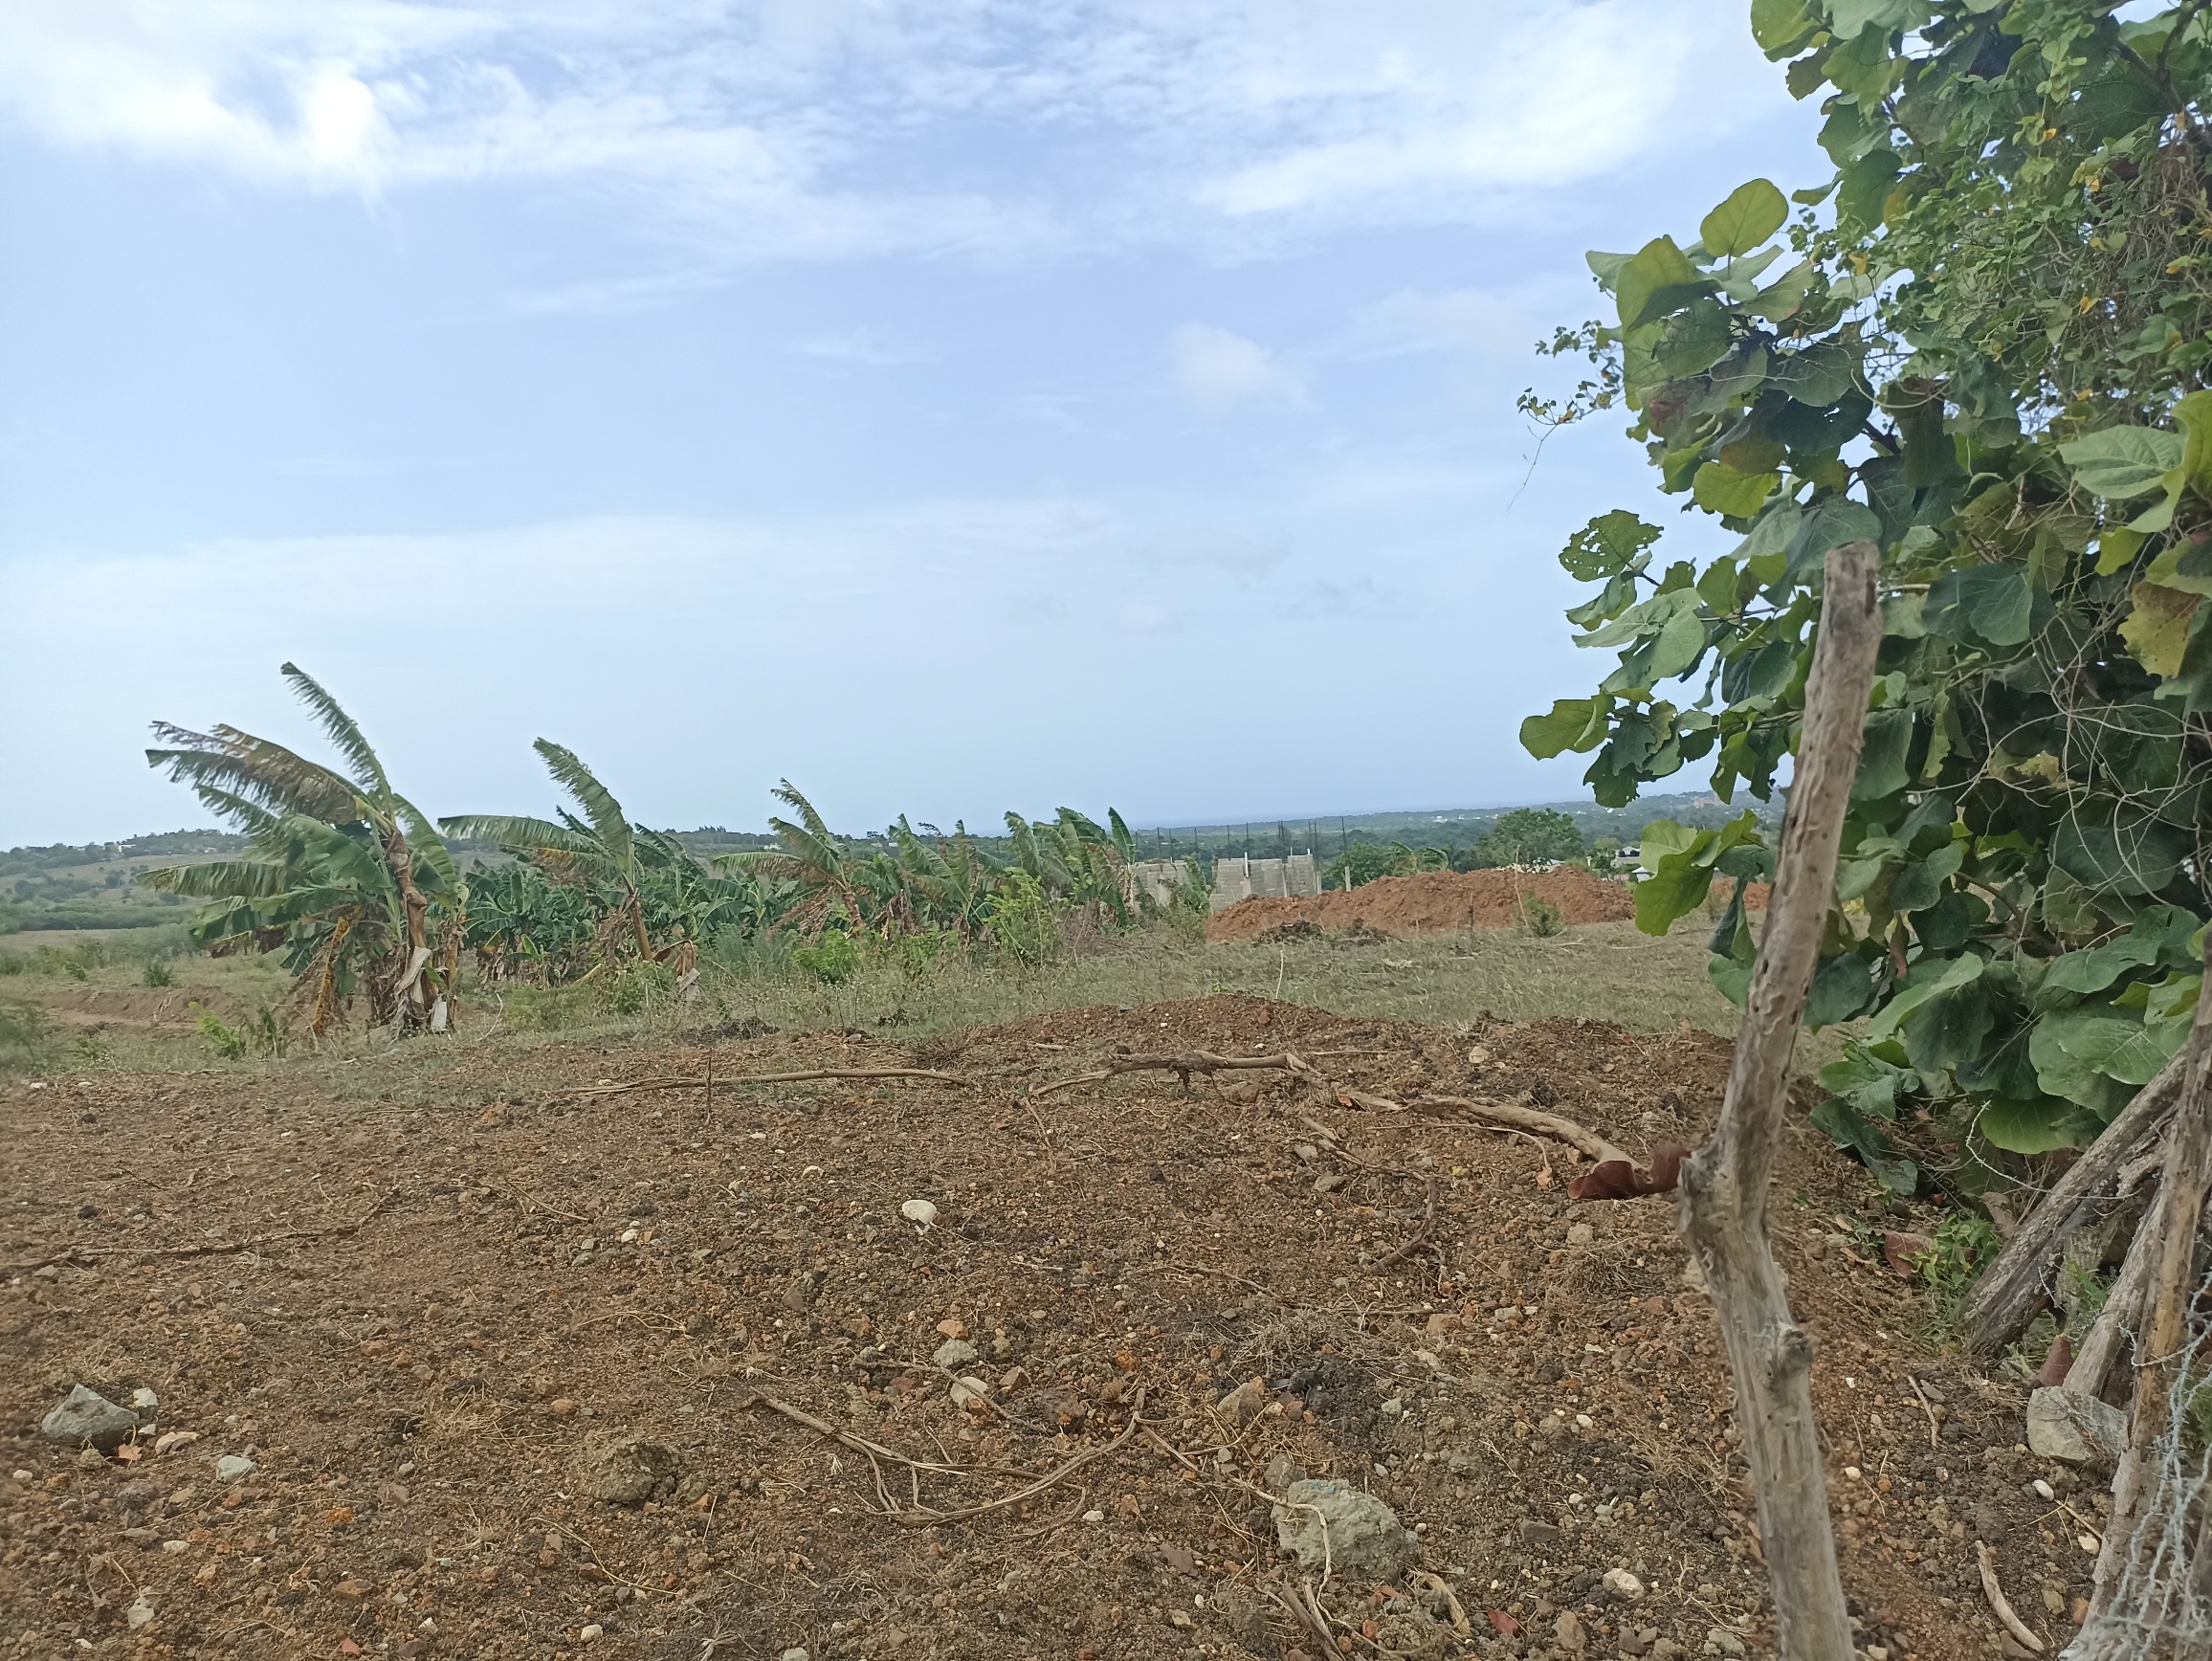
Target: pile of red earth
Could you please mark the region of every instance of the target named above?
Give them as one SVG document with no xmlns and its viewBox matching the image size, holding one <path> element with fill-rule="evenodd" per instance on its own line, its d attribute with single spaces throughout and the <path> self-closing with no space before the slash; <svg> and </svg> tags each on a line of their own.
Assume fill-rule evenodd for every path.
<svg viewBox="0 0 2212 1661">
<path fill-rule="evenodd" d="M 1771 1616 L 1718 1334 L 1661 1200 L 1575 1206 L 1568 1150 L 1458 1118 L 1349 1107 L 1278 1071 L 1109 1074 L 1145 1052 L 1301 1053 L 1356 1101 L 1444 1094 L 1538 1103 L 1632 1149 L 1705 1134 L 1728 1069 L 1721 1041 L 1564 1022 L 1451 1031 L 1218 997 L 1134 1009 L 1085 1009 L 905 1044 L 834 1033 L 682 1043 L 409 1046 L 390 1057 L 155 1075 L 97 1072 L 0 1095 L 0 1162 L 11 1174 L 0 1251 L 0 1651 L 22 1656 L 309 1656 L 976 1658 L 1691 1657 L 1771 1654 Z M 1931 1228 L 1933 1214 L 1895 1204 L 1797 1118 L 1771 1221 L 1796 1311 L 1818 1343 L 1814 1385 L 1862 1654 L 1948 1661 L 1998 1647 L 1974 1552 L 1990 1541 L 2000 1583 L 2052 1653 L 2070 1634 L 2101 1484 L 2019 1448 L 2024 1395 L 1922 1343 L 1924 1295 L 1881 1265 L 1880 1229 Z M 82 1384 L 125 1421 L 88 1447 L 40 1427 Z M 927 1076 L 789 1079 L 793 1072 L 894 1067 Z"/>
<path fill-rule="evenodd" d="M 1309 898 L 1248 898 L 1210 917 L 1206 936 L 1215 941 L 1249 941 L 1290 922 L 1307 922 L 1328 931 L 1359 926 L 1392 937 L 1525 925 L 1530 900 L 1540 900 L 1556 907 L 1563 923 L 1585 923 L 1624 919 L 1634 915 L 1633 890 L 1626 882 L 1603 879 L 1582 866 L 1562 866 L 1540 872 L 1492 870 L 1464 873 L 1437 872 L 1381 878 L 1349 891 L 1332 890 Z"/>
</svg>

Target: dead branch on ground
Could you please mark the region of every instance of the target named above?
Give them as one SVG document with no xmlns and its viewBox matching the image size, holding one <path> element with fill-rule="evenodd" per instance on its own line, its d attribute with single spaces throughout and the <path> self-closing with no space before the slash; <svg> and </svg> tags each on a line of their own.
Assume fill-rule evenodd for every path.
<svg viewBox="0 0 2212 1661">
<path fill-rule="evenodd" d="M 706 1090 L 778 1083 L 910 1078 L 942 1083 L 963 1088 L 976 1088 L 977 1080 L 934 1069 L 890 1068 L 820 1069 L 738 1075 L 716 1079 L 709 1074 Z M 562 1093 L 564 1097 L 601 1098 L 639 1092 L 696 1087 L 702 1081 L 693 1076 L 653 1078 L 621 1084 L 586 1086 Z"/>
<path fill-rule="evenodd" d="M 1286 1072 L 1324 1091 L 1331 1089 L 1327 1080 L 1306 1060 L 1293 1052 L 1259 1057 L 1226 1056 L 1205 1051 L 1175 1054 L 1136 1054 L 1109 1057 L 1100 1068 L 1032 1088 L 1027 1095 L 1032 1099 L 1088 1083 L 1099 1082 L 1133 1072 L 1162 1071 L 1178 1073 L 1186 1093 L 1192 1074 L 1210 1075 L 1216 1072 L 1267 1070 Z"/>
<path fill-rule="evenodd" d="M 145 1258 L 193 1258 L 235 1253 L 294 1241 L 350 1236 L 384 1210 L 402 1191 L 393 1187 L 377 1200 L 365 1213 L 348 1223 L 322 1229 L 286 1230 L 253 1236 L 237 1241 L 214 1242 L 169 1248 L 117 1247 L 113 1248 L 74 1247 L 41 1260 L 0 1266 L 0 1275 L 29 1273 L 45 1267 L 77 1262 L 90 1262 L 112 1256 Z"/>
<path fill-rule="evenodd" d="M 878 1491 L 887 1503 L 874 1514 L 903 1525 L 923 1527 L 971 1519 L 1017 1505 L 1057 1487 L 1088 1465 L 1122 1448 L 1144 1428 L 1141 1413 L 1143 1391 L 1139 1388 L 1130 1407 L 1127 1426 L 1113 1441 L 1084 1451 L 1053 1471 L 1013 1492 L 976 1505 L 944 1511 L 918 1504 L 901 1508 L 891 1502 L 878 1477 Z M 1029 1472 L 1001 1468 L 972 1468 L 909 1459 L 890 1449 L 841 1430 L 811 1413 L 775 1398 L 757 1395 L 744 1404 L 773 1411 L 872 1459 L 887 1458 L 914 1472 L 966 1477 L 1030 1475 Z"/>
<path fill-rule="evenodd" d="M 2068 1236 L 2097 1213 L 2096 1200 L 2145 1145 L 2159 1135 L 2180 1094 L 2184 1054 L 2177 1054 L 2138 1092 L 2133 1101 L 2061 1177 L 2012 1233 L 1994 1263 L 1977 1280 L 1960 1306 L 1958 1323 L 1971 1354 L 1986 1362 L 2018 1338 L 2043 1305 L 2050 1274 L 2055 1270 Z"/>
</svg>

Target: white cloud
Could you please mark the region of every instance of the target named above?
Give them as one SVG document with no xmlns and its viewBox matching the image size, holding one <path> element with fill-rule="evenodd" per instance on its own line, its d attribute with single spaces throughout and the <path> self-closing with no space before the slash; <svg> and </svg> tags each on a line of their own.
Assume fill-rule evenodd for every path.
<svg viewBox="0 0 2212 1661">
<path fill-rule="evenodd" d="M 1299 379 L 1252 341 L 1214 325 L 1188 322 L 1176 330 L 1170 341 L 1170 371 L 1178 390 L 1199 410 L 1217 415 L 1250 400 L 1302 403 L 1305 395 Z"/>
<path fill-rule="evenodd" d="M 1517 7 L 1435 0 L 1075 0 L 1047 9 L 1027 0 L 12 0 L 0 10 L 0 114 L 46 143 L 194 166 L 279 188 L 384 193 L 432 183 L 504 181 L 563 188 L 726 260 L 908 253 L 1019 254 L 1044 248 L 1166 236 L 1206 241 L 1325 223 L 1459 221 L 1544 210 L 1548 194 L 1702 139 L 1777 104 L 1781 97 L 1735 8 L 1701 0 L 1535 0 Z M 959 190 L 918 188 L 910 159 L 919 144 L 952 159 Z"/>
<path fill-rule="evenodd" d="M 886 343 L 874 332 L 864 327 L 811 335 L 786 343 L 785 349 L 793 354 L 858 367 L 891 367 L 921 362 L 926 355 L 917 350 Z"/>
<path fill-rule="evenodd" d="M 1435 350 L 1470 351 L 1486 356 L 1525 357 L 1538 330 L 1521 306 L 1500 295 L 1478 288 L 1441 292 L 1403 290 L 1365 309 L 1354 321 L 1348 350 L 1354 356 L 1382 356 Z"/>
</svg>

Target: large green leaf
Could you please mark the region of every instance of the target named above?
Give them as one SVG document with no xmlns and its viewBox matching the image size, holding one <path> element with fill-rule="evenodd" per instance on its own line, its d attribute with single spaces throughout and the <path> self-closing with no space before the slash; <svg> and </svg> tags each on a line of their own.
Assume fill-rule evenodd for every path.
<svg viewBox="0 0 2212 1661">
<path fill-rule="evenodd" d="M 1914 1161 L 1895 1153 L 1889 1137 L 1847 1101 L 1833 1097 L 1815 1106 L 1810 1116 L 1811 1122 L 1844 1149 L 1853 1154 L 1892 1192 L 1908 1196 L 1917 1191 L 1919 1172 Z"/>
<path fill-rule="evenodd" d="M 2033 617 L 2033 597 L 2024 568 L 2007 565 L 1983 565 L 1946 571 L 1931 585 L 1921 614 L 1924 629 L 1960 638 L 1971 635 L 1996 648 L 2019 646 L 2029 638 Z"/>
<path fill-rule="evenodd" d="M 2042 1090 L 2091 1108 L 2102 1108 L 2112 1100 L 2112 1083 L 2137 1086 L 2147 1083 L 2178 1048 L 2186 1029 L 2180 1026 L 2147 1028 L 2137 1011 L 2110 1005 L 2095 1005 L 2050 1012 L 2038 1021 L 2031 1034 L 2029 1052 Z"/>
<path fill-rule="evenodd" d="M 1852 40 L 1866 29 L 1871 28 L 1886 32 L 1918 29 L 1930 21 L 1932 10 L 1923 0 L 1833 0 L 1830 28 L 1837 40 Z"/>
<path fill-rule="evenodd" d="M 1566 751 L 1582 752 L 1596 747 L 1606 737 L 1605 716 L 1614 700 L 1602 695 L 1592 698 L 1557 700 L 1548 714 L 1529 716 L 1521 724 L 1518 737 L 1523 748 L 1537 759 L 1549 759 Z"/>
<path fill-rule="evenodd" d="M 1698 469 L 1693 483 L 1693 501 L 1707 511 L 1734 518 L 1748 518 L 1755 515 L 1782 479 L 1779 472 L 1745 474 L 1719 462 L 1707 462 Z"/>
<path fill-rule="evenodd" d="M 1714 285 L 1690 260 L 1671 237 L 1662 236 L 1652 240 L 1619 268 L 1614 281 L 1621 326 L 1629 329 L 1673 311 L 1696 298 L 1712 292 Z"/>
<path fill-rule="evenodd" d="M 1562 568 L 1579 581 L 1601 581 L 1624 574 L 1639 564 L 1638 556 L 1661 536 L 1661 528 L 1648 523 L 1631 511 L 1616 509 L 1594 518 L 1570 538 L 1559 557 Z"/>
<path fill-rule="evenodd" d="M 1755 40 L 1770 59 L 1785 55 L 1800 47 L 1820 26 L 1821 21 L 1818 11 L 1804 0 L 1751 0 L 1751 26 Z"/>
<path fill-rule="evenodd" d="M 1642 865 L 1650 875 L 1635 886 L 1636 924 L 1646 934 L 1664 935 L 1674 921 L 1703 904 L 1710 892 L 1718 861 L 1732 850 L 1755 844 L 1760 834 L 1756 815 L 1747 811 L 1718 830 L 1700 830 L 1661 820 L 1646 825 L 1642 838 Z"/>
<path fill-rule="evenodd" d="M 2113 426 L 2061 445 L 2059 454 L 2074 472 L 2075 481 L 2091 494 L 2107 499 L 2127 499 L 2148 494 L 2161 486 L 2167 475 L 2181 462 L 2185 441 L 2180 433 L 2160 429 L 2133 426 Z"/>
<path fill-rule="evenodd" d="M 1976 1121 L 1976 1129 L 1995 1147 L 2017 1154 L 2033 1155 L 2079 1145 L 2085 1139 L 2082 1116 L 2059 1100 L 2024 1101 L 1999 1097 L 1989 1101 Z"/>
<path fill-rule="evenodd" d="M 1740 186 L 1700 222 L 1700 241 L 1709 255 L 1733 256 L 1750 254 L 1769 240 L 1786 222 L 1789 206 L 1780 189 L 1769 181 L 1761 177 Z"/>
</svg>

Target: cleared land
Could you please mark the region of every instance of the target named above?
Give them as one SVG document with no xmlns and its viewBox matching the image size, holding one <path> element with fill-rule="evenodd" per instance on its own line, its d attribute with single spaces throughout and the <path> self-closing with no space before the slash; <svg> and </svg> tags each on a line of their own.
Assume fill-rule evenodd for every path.
<svg viewBox="0 0 2212 1661">
<path fill-rule="evenodd" d="M 1266 1073 L 1183 1094 L 1171 1073 L 1029 1094 L 1134 1050 L 1300 1051 L 1344 1085 L 1406 1100 L 1424 1089 L 1544 1101 L 1628 1147 L 1700 1136 L 1718 1100 L 1728 1051 L 1704 1031 L 1634 1034 L 1593 1023 L 1398 1024 L 1244 996 L 1072 1010 L 918 1039 L 819 1030 L 720 1041 L 694 1032 L 409 1045 L 395 1055 L 148 1074 L 100 1070 L 9 1092 L 4 1147 L 17 1195 L 2 1238 L 0 1420 L 9 1431 L 0 1632 L 32 1652 L 227 1654 L 570 1654 L 639 1655 L 1284 1656 L 1319 1650 L 1273 1595 L 1311 1581 L 1337 1629 L 1391 1654 L 1549 1655 L 1578 1628 L 1591 1652 L 1699 1653 L 1717 1628 L 1760 1650 L 1764 1595 L 1709 1308 L 1685 1287 L 1665 1205 L 1570 1206 L 1566 1151 L 1450 1119 L 1343 1110 Z M 1922 1298 L 1880 1265 L 1872 1227 L 1913 1222 L 1811 1133 L 1794 1143 L 1783 1177 L 1779 1247 L 1825 1360 L 1817 1374 L 1851 1590 L 1871 1642 L 1901 1657 L 1978 1653 L 1991 1642 L 1962 1517 L 2001 1546 L 1999 1573 L 2049 1638 L 2090 1563 L 2025 1480 L 2074 1481 L 2013 1452 L 2023 1392 L 1978 1379 L 1916 1340 Z M 1472 1623 L 1465 1639 L 1427 1583 L 1288 1567 L 1265 1498 L 1297 1474 L 1342 1478 L 1393 1505 Z M 38 1441 L 37 1417 L 75 1382 L 160 1396 L 159 1427 L 199 1439 L 124 1466 Z M 738 1086 L 741 1074 L 857 1065 L 926 1068 L 966 1079 Z M 1648 1588 L 1626 1604 L 1598 1583 L 1617 1567 Z M 899 1216 L 918 1197 L 940 1208 L 927 1231 Z M 682 1087 L 606 1095 L 607 1085 L 675 1077 Z M 988 1387 L 956 1406 L 957 1376 Z"/>
</svg>

